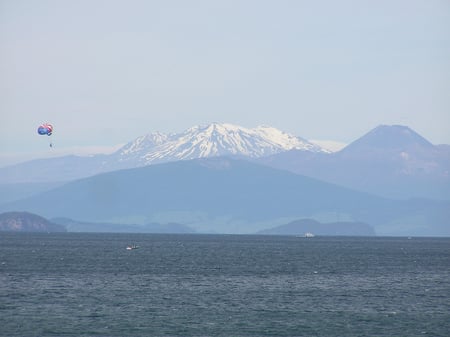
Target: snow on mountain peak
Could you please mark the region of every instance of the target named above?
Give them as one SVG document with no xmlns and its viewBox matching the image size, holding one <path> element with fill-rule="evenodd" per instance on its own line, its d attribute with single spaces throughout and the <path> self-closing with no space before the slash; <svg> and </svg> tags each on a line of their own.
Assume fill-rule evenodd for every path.
<svg viewBox="0 0 450 337">
<path fill-rule="evenodd" d="M 177 160 L 222 156 L 226 155 L 241 156 L 256 158 L 294 149 L 316 152 L 329 152 L 319 146 L 305 140 L 269 126 L 261 126 L 251 129 L 227 123 L 210 123 L 212 124 L 194 126 L 181 133 L 169 135 L 160 133 L 152 133 L 148 135 L 139 137 L 118 151 L 121 157 L 121 161 L 127 161 L 131 159 L 138 160 L 143 165 L 154 163 Z"/>
<path fill-rule="evenodd" d="M 128 155 L 134 153 L 139 152 L 145 149 L 160 145 L 164 143 L 169 139 L 169 135 L 158 132 L 154 132 L 156 133 L 152 133 L 136 138 L 134 141 L 127 144 L 118 151 L 123 155 Z"/>
</svg>

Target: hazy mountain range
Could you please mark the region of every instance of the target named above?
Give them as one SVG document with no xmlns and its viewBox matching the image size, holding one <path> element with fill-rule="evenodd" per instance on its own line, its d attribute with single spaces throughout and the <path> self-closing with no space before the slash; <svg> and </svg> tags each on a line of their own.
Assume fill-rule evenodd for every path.
<svg viewBox="0 0 450 337">
<path fill-rule="evenodd" d="M 450 200 L 450 145 L 434 145 L 406 126 L 379 126 L 347 146 L 341 151 L 333 153 L 300 137 L 294 136 L 271 127 L 260 127 L 249 129 L 229 124 L 214 124 L 193 127 L 179 134 L 152 133 L 135 139 L 111 155 L 95 155 L 87 157 L 73 156 L 35 160 L 7 167 L 0 168 L 0 187 L 4 192 L 0 197 L 0 203 L 31 195 L 36 192 L 43 191 L 72 180 L 126 168 L 132 168 L 172 161 L 223 156 L 253 160 L 258 163 L 316 178 L 321 180 L 386 197 L 399 198 L 407 198 L 418 197 Z"/>
<path fill-rule="evenodd" d="M 277 168 L 283 169 L 340 185 L 390 198 L 429 198 L 450 200 L 450 145 L 434 145 L 406 126 L 393 125 L 395 126 L 379 126 L 347 146 L 339 152 L 325 154 L 293 150 L 287 151 L 260 159 L 259 162 Z"/>
<path fill-rule="evenodd" d="M 314 235 L 352 236 L 371 236 L 375 235 L 373 227 L 367 224 L 359 222 L 340 222 L 322 223 L 312 219 L 300 219 L 276 227 L 260 231 L 258 234 L 281 235 L 293 235 L 302 236 L 308 233 L 314 233 Z"/>
<path fill-rule="evenodd" d="M 4 192 L 0 211 L 25 210 L 50 218 L 60 217 L 74 219 L 78 221 L 145 225 L 167 223 L 178 223 L 198 232 L 251 233 L 268 229 L 299 219 L 309 218 L 325 222 L 363 222 L 373 228 L 377 234 L 396 235 L 450 235 L 450 201 L 425 200 L 429 198 L 449 200 L 450 147 L 433 145 L 405 126 L 379 126 L 337 153 L 332 153 L 303 139 L 269 127 L 247 129 L 228 124 L 212 124 L 204 127 L 194 127 L 181 134 L 168 135 L 157 133 L 137 138 L 113 154 L 88 157 L 66 157 L 33 161 L 0 169 L 1 189 L 12 192 L 13 198 L 6 198 Z M 385 196 L 402 198 L 406 200 L 389 199 Z M 37 184 L 47 182 L 47 188 Z"/>
<path fill-rule="evenodd" d="M 271 127 L 261 126 L 254 129 L 250 129 L 230 124 L 222 124 L 215 123 L 203 126 L 195 126 L 181 133 L 175 134 L 151 133 L 147 135 L 138 137 L 110 155 L 95 155 L 87 157 L 73 156 L 35 160 L 7 167 L 0 168 L 0 184 L 13 183 L 65 182 L 71 180 L 91 176 L 95 174 L 123 169 L 181 160 L 227 156 L 242 158 L 256 158 L 292 150 L 329 153 L 329 151 L 302 138 L 294 136 Z"/>
<path fill-rule="evenodd" d="M 99 222 L 87 222 L 65 218 L 52 218 L 51 221 L 65 227 L 70 232 L 94 232 L 101 233 L 99 232 L 110 233 L 148 233 L 175 234 L 196 233 L 193 229 L 185 225 L 174 223 L 166 223 L 162 224 L 158 223 L 134 224 L 123 224 Z"/>
<path fill-rule="evenodd" d="M 174 222 L 189 226 L 198 232 L 241 233 L 251 233 L 276 226 L 296 219 L 311 218 L 327 222 L 340 221 L 361 221 L 373 226 L 377 234 L 449 235 L 450 202 L 424 201 L 413 200 L 405 201 L 396 201 L 374 196 L 285 171 L 271 168 L 246 161 L 219 157 L 174 162 L 106 173 L 74 181 L 41 194 L 0 206 L 0 211 L 25 210 L 50 218 L 65 217 L 87 222 L 99 222 L 129 224 L 163 223 Z"/>
</svg>

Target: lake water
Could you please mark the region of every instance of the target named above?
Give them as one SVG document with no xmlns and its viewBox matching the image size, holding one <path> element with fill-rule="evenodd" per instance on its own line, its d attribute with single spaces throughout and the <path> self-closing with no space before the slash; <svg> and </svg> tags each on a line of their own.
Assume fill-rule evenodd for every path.
<svg viewBox="0 0 450 337">
<path fill-rule="evenodd" d="M 304 238 L 267 236 L 209 235 L 99 234 L 62 233 L 58 234 L 28 234 L 0 233 L 0 336 L 340 336 L 450 336 L 450 238 L 371 238 L 325 237 Z M 125 249 L 128 244 L 137 244 L 141 248 L 129 251 Z"/>
</svg>

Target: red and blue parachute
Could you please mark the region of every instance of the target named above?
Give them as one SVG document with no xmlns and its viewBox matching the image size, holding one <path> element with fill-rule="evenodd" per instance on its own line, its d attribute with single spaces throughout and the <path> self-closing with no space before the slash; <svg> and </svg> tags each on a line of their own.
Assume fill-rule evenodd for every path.
<svg viewBox="0 0 450 337">
<path fill-rule="evenodd" d="M 53 127 L 52 125 L 48 123 L 44 123 L 38 127 L 37 132 L 40 135 L 44 135 L 51 136 L 53 132 Z M 53 148 L 53 144 L 51 140 L 50 139 L 52 138 L 49 138 L 49 146 Z"/>
<path fill-rule="evenodd" d="M 51 124 L 45 123 L 38 127 L 37 131 L 39 135 L 44 135 L 51 136 L 53 131 L 53 126 Z"/>
<path fill-rule="evenodd" d="M 51 124 L 45 123 L 39 126 L 37 131 L 39 135 L 45 135 L 49 136 L 52 135 L 53 130 L 53 126 Z"/>
</svg>

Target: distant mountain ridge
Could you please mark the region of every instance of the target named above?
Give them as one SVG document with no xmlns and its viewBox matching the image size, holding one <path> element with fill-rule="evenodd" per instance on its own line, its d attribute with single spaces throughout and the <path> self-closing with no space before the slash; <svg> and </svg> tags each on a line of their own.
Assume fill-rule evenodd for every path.
<svg viewBox="0 0 450 337">
<path fill-rule="evenodd" d="M 112 156 L 118 162 L 132 161 L 132 167 L 178 160 L 183 160 L 221 156 L 233 156 L 255 158 L 266 156 L 294 149 L 303 151 L 318 152 L 330 152 L 301 138 L 289 134 L 272 127 L 262 126 L 251 129 L 227 123 L 213 123 L 208 125 L 194 126 L 179 134 L 171 134 L 153 133 L 139 138 L 127 144 Z"/>
<path fill-rule="evenodd" d="M 187 226 L 177 223 L 168 223 L 164 224 L 156 223 L 148 223 L 143 225 L 129 224 L 101 223 L 80 221 L 64 218 L 52 218 L 51 221 L 56 224 L 62 225 L 70 232 L 85 232 L 83 233 L 92 232 L 119 233 L 151 233 L 170 234 L 195 233 L 195 231 Z"/>
<path fill-rule="evenodd" d="M 296 220 L 289 223 L 261 231 L 257 234 L 278 235 L 291 235 L 302 236 L 308 233 L 312 233 L 315 235 L 338 236 L 375 236 L 375 231 L 371 226 L 365 223 L 359 222 L 344 222 L 344 221 L 328 223 L 322 223 L 313 219 L 299 219 L 301 220 Z"/>
<path fill-rule="evenodd" d="M 450 200 L 450 145 L 434 145 L 408 127 L 399 125 L 380 125 L 339 151 L 332 153 L 305 140 L 274 128 L 263 126 L 251 129 L 229 124 L 212 123 L 208 125 L 193 127 L 183 132 L 174 134 L 154 133 L 138 137 L 111 155 L 96 155 L 88 157 L 67 156 L 56 158 L 35 160 L 0 169 L 0 203 L 12 201 L 41 192 L 51 186 L 107 172 L 168 162 L 202 158 L 225 157 L 250 160 L 259 164 L 274 167 L 353 189 L 390 198 L 427 198 Z"/>
<path fill-rule="evenodd" d="M 390 235 L 450 235 L 450 202 L 420 201 L 395 201 L 352 190 L 304 176 L 241 160 L 218 157 L 179 161 L 105 173 L 71 182 L 57 188 L 22 200 L 0 205 L 0 211 L 21 210 L 37 212 L 48 218 L 64 217 L 86 222 L 127 224 L 176 223 L 185 225 L 200 233 L 232 233 L 249 234 L 300 218 L 326 219 L 330 222 L 342 219 L 367 223 L 375 228 L 377 234 Z"/>
<path fill-rule="evenodd" d="M 390 198 L 429 198 L 450 200 L 450 147 L 446 145 L 434 145 L 406 126 L 395 125 L 391 126 L 381 125 L 350 144 L 340 151 L 331 154 L 315 153 L 305 153 L 293 150 L 258 159 L 258 162 L 273 167 L 286 170 L 350 188 Z"/>
<path fill-rule="evenodd" d="M 213 123 L 208 125 L 194 126 L 181 133 L 167 134 L 157 132 L 138 137 L 110 155 L 96 155 L 88 157 L 70 156 L 40 160 L 36 160 L 0 169 L 0 183 L 48 182 L 67 181 L 86 177 L 101 173 L 124 169 L 174 161 L 225 156 L 248 158 L 257 158 L 295 149 L 300 151 L 328 153 L 329 151 L 302 138 L 287 133 L 272 127 L 262 126 L 251 129 L 227 123 Z"/>
</svg>

